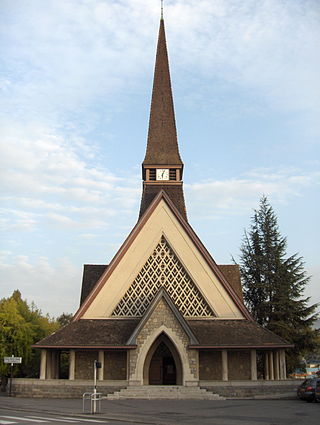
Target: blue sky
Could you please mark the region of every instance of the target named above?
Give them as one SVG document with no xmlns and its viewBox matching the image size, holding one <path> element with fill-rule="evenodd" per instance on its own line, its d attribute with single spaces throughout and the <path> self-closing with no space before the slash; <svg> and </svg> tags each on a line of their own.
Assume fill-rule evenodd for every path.
<svg viewBox="0 0 320 425">
<path fill-rule="evenodd" d="M 160 8 L 158 0 L 14 0 L 1 0 L 0 24 L 0 82 L 1 98 L 0 107 L 2 182 L 1 289 L 0 296 L 9 296 L 16 287 L 44 312 L 56 316 L 64 312 L 74 312 L 78 306 L 83 264 L 108 264 L 137 220 L 141 190 L 141 163 L 144 159 Z M 281 234 L 288 237 L 288 255 L 299 252 L 312 279 L 306 293 L 315 302 L 320 302 L 319 229 L 319 187 L 320 85 L 319 81 L 320 5 L 319 0 L 166 0 L 165 5 L 165 21 L 180 150 L 185 165 L 184 184 L 189 221 L 218 264 L 231 263 L 231 256 L 238 258 L 243 233 L 262 195 L 266 193 L 277 215 Z"/>
</svg>

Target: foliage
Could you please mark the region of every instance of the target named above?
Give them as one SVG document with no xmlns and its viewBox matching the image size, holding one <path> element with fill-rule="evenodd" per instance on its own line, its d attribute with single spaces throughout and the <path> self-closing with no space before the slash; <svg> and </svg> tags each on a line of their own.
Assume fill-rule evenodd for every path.
<svg viewBox="0 0 320 425">
<path fill-rule="evenodd" d="M 62 326 L 62 322 L 65 323 L 73 316 L 65 313 L 56 320 L 47 315 L 44 316 L 40 310 L 32 302 L 30 306 L 26 301 L 22 299 L 20 291 L 15 290 L 11 297 L 0 299 L 0 354 L 1 358 L 0 365 L 0 376 L 8 376 L 10 365 L 4 364 L 2 359 L 13 354 L 18 357 L 22 357 L 22 364 L 13 366 L 13 376 L 26 377 L 37 377 L 39 373 L 39 350 L 32 349 L 32 345 L 46 336 L 52 333 Z"/>
<path fill-rule="evenodd" d="M 304 269 L 303 259 L 296 254 L 287 257 L 286 252 L 287 242 L 286 238 L 281 236 L 277 222 L 277 218 L 267 198 L 262 196 L 259 209 L 254 211 L 249 231 L 245 231 L 244 237 L 241 248 L 240 265 L 245 303 L 256 321 L 294 345 L 295 347 L 288 351 L 287 362 L 290 371 L 299 363 L 299 359 L 317 346 L 317 332 L 312 328 L 317 317 L 315 313 L 317 305 L 309 305 L 310 298 L 303 296 L 304 290 L 310 279 Z"/>
<path fill-rule="evenodd" d="M 63 379 L 67 379 L 69 375 L 69 354 L 65 352 L 61 352 L 60 357 L 60 378 Z M 57 321 L 60 327 L 62 327 L 67 325 L 72 322 L 73 314 L 64 313 L 58 317 Z"/>
<path fill-rule="evenodd" d="M 72 314 L 64 313 L 57 318 L 57 322 L 59 323 L 60 327 L 63 327 L 71 323 L 73 316 Z"/>
<path fill-rule="evenodd" d="M 0 368 L 1 375 L 4 375 L 7 371 L 8 366 L 2 362 L 3 357 L 13 355 L 23 357 L 27 363 L 31 358 L 31 345 L 33 341 L 33 333 L 31 324 L 25 321 L 19 311 L 17 301 L 12 297 L 8 299 L 1 300 L 0 307 L 0 353 L 1 357 Z"/>
</svg>

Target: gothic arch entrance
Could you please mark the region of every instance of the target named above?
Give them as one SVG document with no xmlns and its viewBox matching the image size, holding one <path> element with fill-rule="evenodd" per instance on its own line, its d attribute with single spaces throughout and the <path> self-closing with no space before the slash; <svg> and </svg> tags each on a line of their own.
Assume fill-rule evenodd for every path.
<svg viewBox="0 0 320 425">
<path fill-rule="evenodd" d="M 154 341 L 146 357 L 144 368 L 144 384 L 155 385 L 182 385 L 182 363 L 178 352 L 171 340 L 163 333 Z"/>
</svg>

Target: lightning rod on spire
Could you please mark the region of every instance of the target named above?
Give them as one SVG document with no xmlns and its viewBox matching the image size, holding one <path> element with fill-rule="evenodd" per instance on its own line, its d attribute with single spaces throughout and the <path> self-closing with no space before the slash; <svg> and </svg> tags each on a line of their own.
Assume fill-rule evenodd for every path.
<svg viewBox="0 0 320 425">
<path fill-rule="evenodd" d="M 163 0 L 161 0 L 161 20 L 163 20 Z"/>
</svg>

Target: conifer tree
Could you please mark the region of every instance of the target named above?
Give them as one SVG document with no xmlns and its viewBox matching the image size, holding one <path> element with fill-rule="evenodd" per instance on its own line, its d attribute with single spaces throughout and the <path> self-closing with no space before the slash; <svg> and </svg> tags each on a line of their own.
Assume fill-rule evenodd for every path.
<svg viewBox="0 0 320 425">
<path fill-rule="evenodd" d="M 260 201 L 259 209 L 254 211 L 249 231 L 245 231 L 244 237 L 241 248 L 240 265 L 245 302 L 254 319 L 263 326 L 274 332 L 295 346 L 288 354 L 287 362 L 289 371 L 293 369 L 299 362 L 299 358 L 315 348 L 317 344 L 317 333 L 312 327 L 317 317 L 316 312 L 317 304 L 309 306 L 310 298 L 303 295 L 304 290 L 310 279 L 307 275 L 304 266 L 303 259 L 296 254 L 288 257 L 286 253 L 287 243 L 286 238 L 281 236 L 277 222 L 277 218 L 267 198 L 263 196 Z"/>
</svg>

